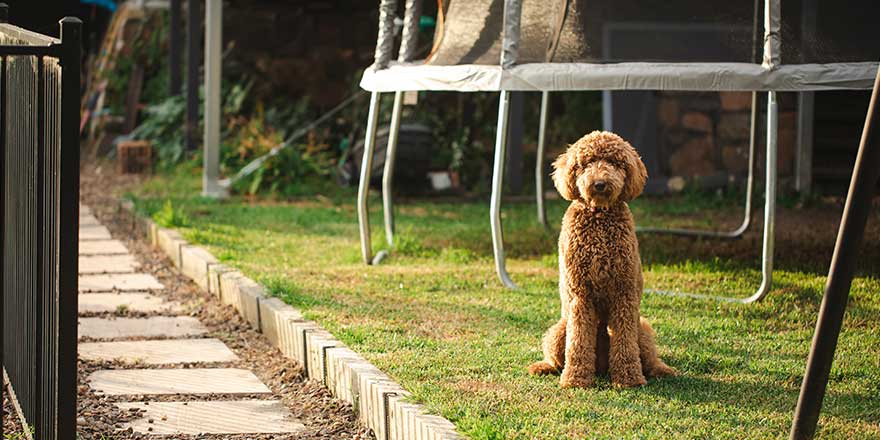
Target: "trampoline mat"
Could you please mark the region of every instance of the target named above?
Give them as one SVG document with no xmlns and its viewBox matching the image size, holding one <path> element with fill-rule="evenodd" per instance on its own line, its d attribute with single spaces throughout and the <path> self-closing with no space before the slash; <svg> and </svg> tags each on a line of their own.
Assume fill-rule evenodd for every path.
<svg viewBox="0 0 880 440">
<path fill-rule="evenodd" d="M 754 0 L 733 0 L 722 2 L 687 0 L 668 0 L 660 3 L 641 0 L 522 0 L 521 34 L 518 63 L 557 62 L 754 62 L 755 52 L 760 53 L 763 40 L 763 0 L 758 3 L 757 18 Z M 880 33 L 874 32 L 871 20 L 880 13 L 880 2 L 860 0 L 844 4 L 829 0 L 813 0 L 815 7 L 802 8 L 801 2 L 782 2 L 782 64 L 875 61 L 880 58 Z M 443 12 L 442 25 L 436 28 L 434 49 L 426 64 L 434 65 L 499 65 L 503 29 L 503 0 L 441 0 Z M 710 39 L 716 50 L 708 52 L 691 50 L 693 39 Z M 755 39 L 755 23 L 759 34 Z"/>
</svg>

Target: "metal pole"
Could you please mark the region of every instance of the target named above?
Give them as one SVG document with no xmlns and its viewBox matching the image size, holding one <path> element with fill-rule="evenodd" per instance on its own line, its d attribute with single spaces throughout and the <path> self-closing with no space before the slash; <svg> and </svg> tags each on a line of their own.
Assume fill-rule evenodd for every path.
<svg viewBox="0 0 880 440">
<path fill-rule="evenodd" d="M 384 166 L 382 186 L 384 224 L 385 228 L 386 242 L 390 249 L 393 245 L 394 229 L 393 190 L 393 177 L 401 118 L 404 92 L 396 91 L 395 93 Z M 410 61 L 415 55 L 417 49 L 419 26 L 418 22 L 421 15 L 421 0 L 407 0 L 401 42 L 398 55 L 398 61 L 403 62 Z M 377 254 L 375 264 L 382 260 L 388 252 L 381 252 Z M 380 29 L 383 22 L 380 19 Z"/>
<path fill-rule="evenodd" d="M 181 94 L 181 0 L 170 0 L 169 27 L 169 91 L 171 95 L 176 96 Z"/>
<path fill-rule="evenodd" d="M 207 0 L 206 5 L 205 47 L 205 81 L 204 92 L 205 96 L 203 162 L 203 195 L 210 197 L 221 197 L 225 195 L 225 190 L 218 184 L 219 174 L 221 107 L 222 49 L 222 0 Z"/>
<path fill-rule="evenodd" d="M 745 304 L 759 301 L 769 293 L 772 281 L 773 262 L 774 258 L 775 219 L 777 169 L 778 109 L 776 92 L 770 91 L 768 95 L 767 120 L 767 141 L 765 170 L 766 172 L 765 185 L 764 225 L 762 247 L 762 282 L 758 289 L 750 296 L 746 298 L 738 298 L 651 289 L 646 289 L 646 292 L 660 294 L 741 303 Z"/>
<path fill-rule="evenodd" d="M 508 121 L 510 101 L 510 92 L 502 90 L 500 94 L 498 120 L 496 134 L 491 198 L 490 203 L 490 218 L 493 246 L 493 250 L 497 275 L 505 286 L 509 288 L 517 288 L 516 284 L 511 280 L 506 270 L 506 264 L 503 246 L 503 234 L 501 220 L 501 202 L 503 187 L 504 164 L 506 157 L 506 149 Z"/>
<path fill-rule="evenodd" d="M 877 108 L 878 92 L 880 85 L 880 71 L 878 71 L 863 131 L 846 202 L 831 263 L 810 352 L 789 438 L 793 440 L 809 439 L 814 436 L 843 319 L 868 216 L 871 210 L 871 202 L 880 174 L 880 112 Z"/>
<path fill-rule="evenodd" d="M 394 100 L 386 150 L 386 156 L 384 164 L 384 169 L 382 186 L 384 222 L 386 241 L 389 248 L 393 245 L 394 225 L 392 193 L 393 176 L 397 145 L 399 136 L 400 122 L 402 110 L 403 95 L 403 91 L 395 91 Z"/>
<path fill-rule="evenodd" d="M 756 140 L 757 114 L 757 92 L 752 92 L 752 99 L 750 121 L 750 137 L 748 159 L 748 170 L 746 190 L 746 197 L 743 215 L 743 219 L 739 227 L 733 230 L 727 231 L 710 231 L 693 229 L 673 228 L 645 227 L 637 227 L 636 230 L 641 233 L 653 233 L 694 237 L 702 237 L 722 239 L 738 239 L 748 230 L 751 224 L 752 207 L 754 188 L 754 169 Z"/>
<path fill-rule="evenodd" d="M 500 63 L 502 68 L 506 69 L 514 66 L 517 62 L 520 43 L 520 28 L 521 22 L 522 0 L 504 0 L 504 7 L 502 49 Z"/>
<path fill-rule="evenodd" d="M 188 0 L 187 21 L 187 67 L 186 90 L 186 146 L 188 151 L 195 151 L 197 147 L 197 136 L 199 116 L 199 79 L 200 51 L 201 42 L 200 37 L 201 20 L 199 0 Z"/>
<path fill-rule="evenodd" d="M 548 111 L 549 91 L 542 91 L 539 121 L 539 125 L 538 142 L 536 154 L 535 177 L 536 193 L 537 215 L 538 221 L 543 227 L 547 228 L 546 211 L 544 203 L 544 175 L 544 153 L 546 141 L 546 126 Z"/>
<path fill-rule="evenodd" d="M 61 147 L 59 163 L 60 173 L 59 227 L 58 304 L 58 373 L 57 392 L 59 397 L 57 406 L 59 439 L 72 439 L 76 437 L 77 372 L 78 266 L 80 155 L 79 131 L 81 90 L 80 85 L 82 21 L 74 17 L 65 17 L 60 22 L 62 53 L 60 60 L 61 68 L 61 118 L 60 129 Z"/>
<path fill-rule="evenodd" d="M 368 116 L 359 184 L 358 197 L 358 216 L 362 255 L 363 260 L 365 264 L 372 264 L 371 238 L 370 233 L 368 202 L 369 187 L 371 175 L 373 158 L 381 97 L 381 93 L 372 91 Z"/>
</svg>

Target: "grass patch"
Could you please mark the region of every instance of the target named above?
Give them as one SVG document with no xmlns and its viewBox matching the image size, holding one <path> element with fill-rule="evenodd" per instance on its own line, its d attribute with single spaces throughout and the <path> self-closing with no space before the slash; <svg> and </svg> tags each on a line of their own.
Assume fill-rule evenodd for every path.
<svg viewBox="0 0 880 440">
<path fill-rule="evenodd" d="M 361 264 L 354 195 L 344 192 L 289 201 L 256 201 L 235 197 L 222 202 L 197 198 L 198 176 L 184 174 L 150 180 L 132 194 L 140 211 L 148 215 L 162 211 L 168 199 L 189 221 L 177 227 L 189 239 L 205 246 L 221 259 L 266 285 L 271 293 L 298 308 L 399 381 L 432 411 L 451 419 L 461 432 L 475 439 L 542 438 L 755 438 L 779 438 L 787 435 L 809 347 L 840 212 L 838 204 L 780 207 L 774 288 L 765 302 L 747 306 L 653 295 L 644 296 L 642 311 L 658 332 L 661 357 L 681 372 L 679 377 L 650 381 L 648 386 L 633 390 L 614 390 L 606 379 L 590 390 L 560 390 L 555 377 L 538 378 L 527 375 L 525 366 L 540 358 L 540 337 L 558 315 L 556 230 L 546 231 L 535 223 L 533 204 L 506 204 L 503 214 L 509 271 L 522 288 L 513 292 L 502 288 L 494 273 L 486 202 L 409 202 L 398 205 L 396 221 L 399 233 L 389 259 L 378 267 Z M 819 434 L 823 438 L 880 438 L 880 299 L 878 228 L 873 225 L 867 236 L 823 410 Z M 760 233 L 753 231 L 740 241 L 695 240 L 647 235 L 640 237 L 647 287 L 747 297 L 759 283 Z M 687 194 L 681 198 L 639 199 L 632 205 L 638 223 L 649 225 L 738 225 L 742 210 L 727 196 Z M 380 203 L 372 202 L 373 246 L 385 245 Z M 548 217 L 557 225 L 566 205 L 555 200 L 548 203 Z M 875 210 L 870 224 L 877 225 L 880 214 Z"/>
</svg>

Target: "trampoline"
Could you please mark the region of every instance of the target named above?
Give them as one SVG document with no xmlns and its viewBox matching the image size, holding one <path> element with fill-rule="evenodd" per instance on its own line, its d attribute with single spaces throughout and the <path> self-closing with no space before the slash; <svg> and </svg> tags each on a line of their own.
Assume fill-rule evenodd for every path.
<svg viewBox="0 0 880 440">
<path fill-rule="evenodd" d="M 743 225 L 733 231 L 709 231 L 653 229 L 647 231 L 724 238 L 737 238 L 749 227 L 753 184 L 758 93 L 767 93 L 766 119 L 765 192 L 762 249 L 762 283 L 749 298 L 713 298 L 746 303 L 760 300 L 768 293 L 772 279 L 777 170 L 777 92 L 809 92 L 849 89 L 871 89 L 877 73 L 880 45 L 870 22 L 880 6 L 867 1 L 849 9 L 826 0 L 787 2 L 783 10 L 780 0 L 753 0 L 722 2 L 675 0 L 654 3 L 634 0 L 439 0 L 437 26 L 431 52 L 425 60 L 414 60 L 421 3 L 417 0 L 406 0 L 402 35 L 397 61 L 393 61 L 394 23 L 399 5 L 397 0 L 381 0 L 375 63 L 365 71 L 360 86 L 371 93 L 358 197 L 358 208 L 362 257 L 366 264 L 378 263 L 385 254 L 372 255 L 367 200 L 381 94 L 395 93 L 382 183 L 386 241 L 393 245 L 394 224 L 391 193 L 395 152 L 404 91 L 499 92 L 499 103 L 489 215 L 497 275 L 506 287 L 516 288 L 506 269 L 500 210 L 505 165 L 510 91 L 542 92 L 538 139 L 536 182 L 539 221 L 543 222 L 543 159 L 549 92 L 640 90 L 671 91 L 752 91 L 751 145 Z M 703 29 L 714 30 L 704 36 L 717 50 L 689 53 L 687 36 Z M 659 292 L 704 297 L 698 293 Z"/>
</svg>

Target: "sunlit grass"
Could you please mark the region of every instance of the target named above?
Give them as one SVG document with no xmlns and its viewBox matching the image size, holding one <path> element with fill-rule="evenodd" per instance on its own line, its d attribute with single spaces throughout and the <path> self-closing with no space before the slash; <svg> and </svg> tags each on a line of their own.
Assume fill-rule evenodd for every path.
<svg viewBox="0 0 880 440">
<path fill-rule="evenodd" d="M 521 289 L 504 290 L 494 276 L 486 202 L 403 202 L 398 207 L 396 243 L 389 259 L 377 267 L 361 264 L 353 192 L 342 191 L 293 201 L 251 201 L 235 197 L 223 202 L 188 196 L 198 193 L 198 176 L 178 175 L 153 179 L 133 194 L 139 210 L 148 215 L 162 210 L 168 199 L 189 221 L 180 229 L 187 239 L 204 245 L 218 257 L 266 285 L 271 293 L 300 309 L 396 379 L 429 409 L 452 420 L 461 432 L 478 439 L 535 438 L 780 438 L 788 432 L 833 244 L 834 222 L 802 239 L 800 231 L 780 226 L 774 289 L 760 304 L 740 305 L 646 294 L 641 309 L 657 330 L 661 356 L 682 373 L 678 377 L 652 381 L 641 389 L 619 391 L 603 380 L 591 390 L 560 390 L 554 377 L 530 377 L 523 367 L 540 358 L 540 336 L 558 314 L 555 227 L 548 232 L 536 224 L 533 204 L 508 204 L 503 211 L 509 270 Z M 876 228 L 869 231 L 867 257 L 861 261 L 823 410 L 819 435 L 825 438 L 880 438 L 880 282 L 876 260 L 879 235 Z M 760 230 L 739 241 L 723 242 L 642 235 L 640 239 L 647 287 L 737 296 L 747 296 L 759 285 Z M 638 199 L 632 207 L 640 224 L 737 225 L 741 214 L 737 197 L 692 195 L 664 200 Z M 782 206 L 787 218 L 835 217 L 840 207 L 825 205 L 796 210 Z M 380 205 L 374 200 L 371 212 L 374 252 L 385 247 Z M 566 206 L 561 201 L 550 201 L 547 215 L 557 224 Z"/>
</svg>

